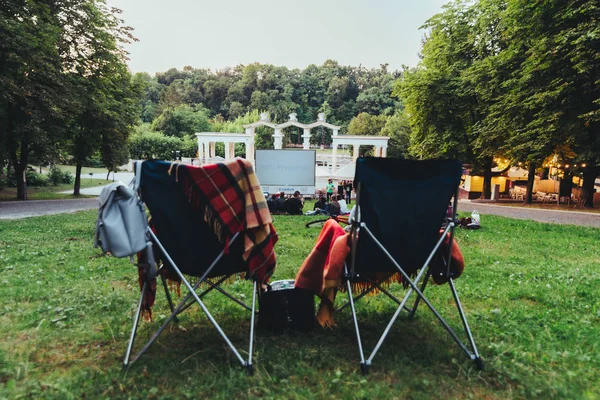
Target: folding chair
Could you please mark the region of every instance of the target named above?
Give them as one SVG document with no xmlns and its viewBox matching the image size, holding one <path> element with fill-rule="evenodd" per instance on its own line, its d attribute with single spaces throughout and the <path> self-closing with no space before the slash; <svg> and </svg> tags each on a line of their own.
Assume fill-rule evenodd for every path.
<svg viewBox="0 0 600 400">
<path fill-rule="evenodd" d="M 477 368 L 483 369 L 483 363 L 478 352 L 453 281 L 456 274 L 452 269 L 451 260 L 457 194 L 462 171 L 461 163 L 450 160 L 436 160 L 416 161 L 379 158 L 359 158 L 357 162 L 355 182 L 357 189 L 357 217 L 351 224 L 351 254 L 344 267 L 344 279 L 349 300 L 341 309 L 349 305 L 352 313 L 359 350 L 361 370 L 366 374 L 373 360 L 402 310 L 408 311 L 410 317 L 414 316 L 420 301 L 424 302 L 460 347 L 476 364 Z M 397 303 L 398 307 L 371 354 L 365 359 L 354 302 L 377 288 Z M 423 293 L 431 276 L 438 282 L 447 281 L 455 301 L 471 349 L 470 351 Z M 387 275 L 399 273 L 403 283 L 408 289 L 404 297 L 400 300 L 393 296 L 377 279 L 377 273 Z M 371 287 L 354 297 L 352 285 L 364 282 Z M 413 291 L 418 295 L 411 309 L 406 304 Z M 448 252 L 441 255 L 443 239 L 449 240 Z M 442 268 L 432 269 L 436 257 L 441 257 Z M 454 195 L 454 200 L 451 215 L 447 216 L 448 206 Z"/>
<path fill-rule="evenodd" d="M 151 337 L 135 357 L 130 359 L 144 301 L 152 276 L 147 276 L 142 289 L 124 361 L 124 369 L 138 360 L 172 321 L 177 321 L 177 316 L 196 302 L 242 365 L 252 374 L 253 343 L 256 308 L 256 297 L 261 283 L 273 272 L 275 259 L 273 247 L 276 237 L 265 200 L 251 167 L 247 161 L 238 159 L 229 164 L 216 164 L 209 167 L 191 167 L 159 161 L 147 161 L 142 163 L 140 176 L 139 195 L 150 211 L 152 223 L 145 233 L 151 241 L 158 258 L 163 264 L 158 268 L 172 313 Z M 230 340 L 202 300 L 205 295 L 214 289 L 251 312 L 248 355 L 246 360 Z M 252 302 L 250 306 L 228 293 L 220 286 L 228 277 L 241 273 L 246 274 L 246 278 L 252 281 L 253 287 Z M 164 269 L 176 274 L 188 291 L 177 306 L 173 306 L 163 274 Z M 254 208 L 262 212 L 266 209 L 266 218 L 257 222 L 268 228 L 262 241 L 257 241 L 258 233 L 244 230 L 244 215 Z M 194 168 L 204 176 L 214 195 L 198 190 L 187 169 Z M 230 215 L 234 222 L 220 217 L 223 208 L 243 210 L 237 215 Z M 228 224 L 237 223 L 240 229 L 227 232 Z M 198 278 L 193 285 L 184 274 Z M 222 201 L 228 197 L 233 200 L 229 203 Z M 201 284 L 205 289 L 198 293 Z M 249 249 L 248 243 L 256 245 Z M 244 259 L 247 254 L 252 258 Z M 238 185 L 242 180 L 246 184 Z M 217 236 L 215 229 L 220 230 Z"/>
</svg>

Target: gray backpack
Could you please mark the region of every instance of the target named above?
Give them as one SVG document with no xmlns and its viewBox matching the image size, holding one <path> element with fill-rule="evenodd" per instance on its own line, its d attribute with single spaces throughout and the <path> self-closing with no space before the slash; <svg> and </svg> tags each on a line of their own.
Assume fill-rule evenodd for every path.
<svg viewBox="0 0 600 400">
<path fill-rule="evenodd" d="M 138 162 L 135 183 L 132 188 L 121 182 L 116 182 L 104 187 L 100 195 L 100 200 L 94 244 L 94 248 L 100 246 L 105 253 L 110 253 L 117 258 L 131 256 L 145 249 L 148 243 L 146 232 L 148 224 L 144 204 L 136 195 L 139 179 L 141 162 Z"/>
</svg>

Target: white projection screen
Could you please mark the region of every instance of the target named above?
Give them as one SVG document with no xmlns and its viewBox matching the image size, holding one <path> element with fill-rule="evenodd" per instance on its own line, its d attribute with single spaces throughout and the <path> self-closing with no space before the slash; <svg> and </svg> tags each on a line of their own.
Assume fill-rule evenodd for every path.
<svg viewBox="0 0 600 400">
<path fill-rule="evenodd" d="M 314 150 L 256 150 L 256 172 L 262 188 L 263 192 L 272 193 L 280 193 L 278 192 L 292 193 L 297 190 L 303 195 L 308 194 L 313 195 L 315 191 L 315 175 L 316 153 Z"/>
</svg>

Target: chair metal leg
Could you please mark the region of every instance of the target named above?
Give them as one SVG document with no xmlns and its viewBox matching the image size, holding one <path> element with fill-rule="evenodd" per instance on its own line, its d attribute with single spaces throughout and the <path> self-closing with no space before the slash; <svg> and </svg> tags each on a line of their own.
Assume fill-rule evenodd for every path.
<svg viewBox="0 0 600 400">
<path fill-rule="evenodd" d="M 250 332 L 249 347 L 249 352 L 247 366 L 249 375 L 253 375 L 253 363 L 252 365 L 253 348 L 255 321 L 255 316 L 256 298 L 258 295 L 257 288 L 258 288 L 256 280 L 253 283 L 253 294 L 251 314 Z"/>
<path fill-rule="evenodd" d="M 152 336 L 131 362 L 131 364 L 135 363 L 149 348 L 156 340 L 168 325 L 181 311 L 184 305 L 192 295 L 188 294 L 185 298 L 180 301 L 180 302 L 170 315 L 163 323 L 159 328 Z"/>
<path fill-rule="evenodd" d="M 408 315 L 409 319 L 412 319 L 416 313 L 419 304 L 421 299 L 419 296 L 417 296 L 414 304 Z M 427 273 L 422 283 L 420 291 L 424 293 L 427 284 L 431 275 L 431 270 L 430 272 L 429 267 L 427 267 Z"/>
<path fill-rule="evenodd" d="M 160 275 L 163 287 L 165 291 L 165 293 L 171 312 L 175 311 L 174 310 L 174 307 L 168 286 L 166 282 L 166 278 L 161 274 Z M 179 322 L 178 318 L 175 316 L 173 320 L 177 323 L 178 322 Z"/>
<path fill-rule="evenodd" d="M 474 360 L 479 371 L 484 369 L 483 362 L 479 354 L 467 320 L 459 298 L 452 278 L 449 278 L 449 283 L 462 323 L 468 338 L 475 357 Z"/>
<path fill-rule="evenodd" d="M 410 278 L 407 274 L 386 249 L 373 234 L 364 223 L 360 225 L 365 230 L 393 264 L 394 264 L 406 281 L 433 313 L 438 320 L 459 346 L 471 359 L 475 360 L 476 358 L 475 354 L 471 353 L 462 342 L 453 330 L 435 308 L 424 295 Z M 429 260 L 425 263 L 428 264 Z"/>
<path fill-rule="evenodd" d="M 408 292 L 394 314 L 376 345 L 371 354 L 367 360 L 367 365 L 370 365 L 374 357 L 383 343 L 389 333 L 390 330 L 403 308 L 411 293 L 411 288 Z"/>
<path fill-rule="evenodd" d="M 208 318 L 211 323 L 215 328 L 240 362 L 242 366 L 246 366 L 247 362 L 242 358 L 238 351 L 224 332 L 218 323 L 195 291 L 195 290 L 184 276 L 154 233 L 150 230 L 147 231 L 152 237 L 154 241 L 159 247 L 163 253 L 164 257 L 168 260 L 173 269 L 177 274 L 188 290 L 194 299 L 200 306 Z M 223 251 L 199 280 L 200 283 L 207 277 L 211 269 L 224 253 Z M 230 244 L 237 238 L 238 234 L 237 234 L 231 239 Z"/>
<path fill-rule="evenodd" d="M 405 296 L 404 296 L 397 309 L 384 331 L 376 345 L 371 354 L 367 360 L 367 365 L 371 364 L 374 357 L 385 340 L 388 334 L 399 315 L 402 310 L 407 308 L 405 305 L 409 298 L 412 293 L 413 289 L 409 288 Z M 417 284 L 425 272 L 425 269 L 422 269 L 414 280 Z"/>
<path fill-rule="evenodd" d="M 123 364 L 123 369 L 127 368 L 129 364 L 129 359 L 133 346 L 135 339 L 140 317 L 143 300 L 146 294 L 147 282 L 144 282 L 141 293 L 134 319 L 131 333 Z"/>
<path fill-rule="evenodd" d="M 353 296 L 352 291 L 350 280 L 346 280 L 350 306 L 354 323 L 359 351 L 360 359 L 361 360 L 360 364 L 362 373 L 366 375 L 368 372 L 368 366 L 365 360 L 359 329 L 356 312 L 354 304 Z"/>
</svg>

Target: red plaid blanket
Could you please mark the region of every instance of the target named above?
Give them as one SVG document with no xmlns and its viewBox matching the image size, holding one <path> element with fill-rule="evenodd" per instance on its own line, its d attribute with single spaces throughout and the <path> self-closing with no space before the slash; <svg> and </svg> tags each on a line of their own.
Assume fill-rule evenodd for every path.
<svg viewBox="0 0 600 400">
<path fill-rule="evenodd" d="M 278 238 L 272 223 L 272 218 L 258 180 L 249 161 L 239 158 L 230 162 L 207 165 L 201 167 L 178 164 L 174 166 L 177 180 L 182 185 L 192 204 L 200 208 L 204 208 L 205 219 L 214 230 L 220 241 L 224 243 L 227 250 L 229 241 L 235 233 L 242 232 L 244 240 L 244 252 L 243 257 L 248 263 L 248 275 L 260 282 L 266 281 L 273 273 L 276 263 L 274 246 Z"/>
</svg>

